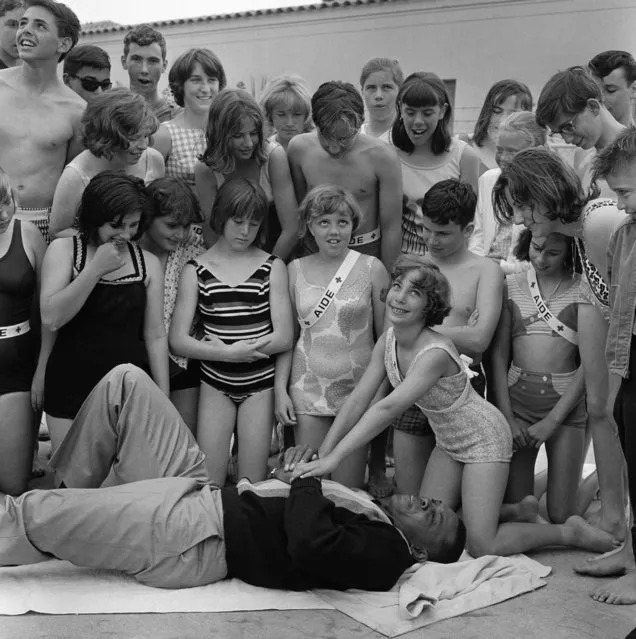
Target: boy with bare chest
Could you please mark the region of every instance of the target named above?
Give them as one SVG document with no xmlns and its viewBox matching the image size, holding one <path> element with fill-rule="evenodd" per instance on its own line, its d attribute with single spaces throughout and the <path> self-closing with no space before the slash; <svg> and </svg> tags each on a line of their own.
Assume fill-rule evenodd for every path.
<svg viewBox="0 0 636 639">
<path fill-rule="evenodd" d="M 294 136 L 288 147 L 288 156 L 296 195 L 300 203 L 309 190 L 319 185 L 330 184 L 343 187 L 354 195 L 362 211 L 362 220 L 351 241 L 350 248 L 380 258 L 389 269 L 400 251 L 402 190 L 400 165 L 396 153 L 387 145 L 359 132 L 364 118 L 364 105 L 361 97 L 352 84 L 341 82 L 327 82 L 320 86 L 312 98 L 312 113 L 317 131 Z"/>
<path fill-rule="evenodd" d="M 0 166 L 4 167 L 19 195 L 21 205 L 15 216 L 34 222 L 47 239 L 48 229 L 48 217 L 56 186 L 65 164 L 82 150 L 80 120 L 86 103 L 57 77 L 57 64 L 75 44 L 79 36 L 80 24 L 74 13 L 64 5 L 50 0 L 27 0 L 25 13 L 18 23 L 17 44 L 22 65 L 0 72 L 0 112 L 6 117 L 0 118 Z"/>
</svg>

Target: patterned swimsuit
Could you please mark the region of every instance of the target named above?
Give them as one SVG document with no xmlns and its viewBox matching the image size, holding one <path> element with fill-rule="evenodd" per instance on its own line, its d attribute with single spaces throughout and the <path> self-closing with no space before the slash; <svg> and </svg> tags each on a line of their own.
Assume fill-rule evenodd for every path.
<svg viewBox="0 0 636 639">
<path fill-rule="evenodd" d="M 269 298 L 270 288 L 270 275 L 275 256 L 269 255 L 264 263 L 260 266 L 243 282 L 233 287 L 221 281 L 205 266 L 195 261 L 188 262 L 196 268 L 199 289 L 198 308 L 203 323 L 205 336 L 216 337 L 229 346 L 241 340 L 261 338 L 273 332 Z M 238 362 L 200 361 L 201 381 L 220 391 L 238 404 L 253 394 L 274 388 L 275 357 L 254 361 L 256 362 Z"/>
<path fill-rule="evenodd" d="M 509 462 L 512 455 L 512 437 L 509 425 L 502 414 L 475 391 L 470 384 L 468 364 L 462 360 L 455 350 L 442 342 L 436 342 L 428 345 L 415 355 L 408 372 L 404 376 L 399 369 L 397 358 L 397 345 L 392 326 L 386 331 L 385 366 L 389 381 L 394 389 L 402 382 L 422 354 L 434 349 L 440 349 L 446 352 L 461 370 L 455 375 L 443 377 L 419 399 L 415 403 L 428 419 L 436 438 L 436 445 L 453 459 L 463 463 L 478 463 Z"/>
</svg>

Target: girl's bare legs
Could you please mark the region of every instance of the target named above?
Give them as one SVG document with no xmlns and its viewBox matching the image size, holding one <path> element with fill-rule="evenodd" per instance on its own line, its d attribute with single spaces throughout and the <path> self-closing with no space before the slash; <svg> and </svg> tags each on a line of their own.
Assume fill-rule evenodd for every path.
<svg viewBox="0 0 636 639">
<path fill-rule="evenodd" d="M 317 451 L 322 444 L 332 424 L 334 418 L 330 416 L 323 416 L 300 414 L 296 413 L 296 423 L 294 426 L 294 437 L 296 445 L 305 445 Z"/>
<path fill-rule="evenodd" d="M 546 443 L 546 450 L 548 461 L 547 510 L 551 523 L 564 523 L 571 515 L 579 514 L 578 507 L 578 491 L 585 448 L 585 429 L 562 425 Z"/>
<path fill-rule="evenodd" d="M 71 427 L 73 420 L 69 419 L 53 417 L 47 414 L 47 423 L 51 444 L 51 450 L 53 454 L 61 444 Z"/>
<path fill-rule="evenodd" d="M 274 391 L 271 389 L 256 393 L 243 401 L 238 409 L 237 425 L 238 445 L 238 478 L 248 478 L 252 483 L 265 480 L 267 473 L 267 465 L 274 422 Z"/>
<path fill-rule="evenodd" d="M 15 496 L 19 495 L 26 491 L 31 474 L 35 433 L 33 427 L 33 414 L 30 397 L 30 392 L 17 392 L 0 395 L 0 492 Z"/>
<path fill-rule="evenodd" d="M 504 556 L 554 545 L 572 546 L 598 552 L 605 552 L 615 547 L 615 541 L 610 535 L 591 526 L 578 516 L 572 516 L 563 524 L 505 523 L 499 523 L 500 513 L 508 476 L 508 463 L 470 463 L 464 466 L 461 485 L 462 497 L 462 515 L 467 531 L 467 550 L 472 556 L 495 555 Z"/>
<path fill-rule="evenodd" d="M 295 445 L 306 445 L 316 450 L 320 447 L 333 421 L 333 417 L 296 414 L 297 423 L 294 428 Z M 364 484 L 364 479 L 368 447 L 366 446 L 345 458 L 330 478 L 349 487 L 362 488 Z"/>
<path fill-rule="evenodd" d="M 200 387 L 195 387 L 170 392 L 170 400 L 176 408 L 184 422 L 196 438 L 197 430 L 197 423 Z"/>
<path fill-rule="evenodd" d="M 198 416 L 197 441 L 206 459 L 206 466 L 211 483 L 222 487 L 225 483 L 230 452 L 230 443 L 236 421 L 237 411 L 235 403 L 223 393 L 205 383 L 201 383 Z"/>
<path fill-rule="evenodd" d="M 427 464 L 435 445 L 435 438 L 431 435 L 422 436 L 414 435 L 404 431 L 395 429 L 393 435 L 393 446 L 395 465 L 395 473 L 394 478 L 396 486 L 396 493 L 419 495 Z"/>
</svg>

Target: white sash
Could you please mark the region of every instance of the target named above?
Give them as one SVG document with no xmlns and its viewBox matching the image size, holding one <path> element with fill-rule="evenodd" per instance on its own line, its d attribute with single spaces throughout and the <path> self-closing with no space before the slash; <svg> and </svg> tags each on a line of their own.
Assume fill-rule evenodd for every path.
<svg viewBox="0 0 636 639">
<path fill-rule="evenodd" d="M 12 338 L 29 332 L 30 330 L 30 322 L 31 321 L 27 320 L 21 323 L 9 326 L 0 327 L 0 339 Z"/>
<path fill-rule="evenodd" d="M 530 268 L 527 272 L 527 280 L 529 287 L 531 297 L 540 316 L 550 327 L 556 333 L 574 345 L 578 345 L 578 336 L 577 332 L 568 327 L 557 319 L 552 313 L 543 299 L 541 295 L 534 268 Z"/>
<path fill-rule="evenodd" d="M 354 248 L 358 246 L 361 246 L 372 243 L 381 238 L 381 230 L 379 226 L 372 230 L 372 231 L 351 237 L 349 244 L 349 248 Z"/>
<path fill-rule="evenodd" d="M 331 280 L 317 304 L 314 307 L 304 318 L 299 318 L 299 322 L 302 327 L 309 328 L 313 326 L 322 316 L 333 300 L 361 254 L 355 251 L 350 251 Z"/>
</svg>

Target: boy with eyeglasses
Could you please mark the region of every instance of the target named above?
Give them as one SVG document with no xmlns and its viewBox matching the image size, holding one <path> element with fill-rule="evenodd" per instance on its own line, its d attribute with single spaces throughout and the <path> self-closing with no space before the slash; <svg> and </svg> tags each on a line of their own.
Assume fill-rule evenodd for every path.
<svg viewBox="0 0 636 639">
<path fill-rule="evenodd" d="M 612 115 L 605 105 L 601 89 L 588 70 L 578 65 L 557 73 L 551 77 L 541 91 L 536 110 L 536 119 L 539 125 L 549 127 L 551 136 L 560 135 L 566 143 L 575 145 L 587 152 L 576 170 L 582 182 L 584 190 L 588 190 L 592 181 L 592 164 L 596 153 L 611 144 L 625 128 Z M 612 197 L 611 191 L 605 181 L 598 181 L 602 197 Z"/>
<path fill-rule="evenodd" d="M 111 64 L 109 56 L 102 48 L 92 45 L 76 46 L 64 60 L 63 73 L 63 82 L 88 103 L 103 92 L 108 90 L 113 86 L 110 77 Z"/>
</svg>

